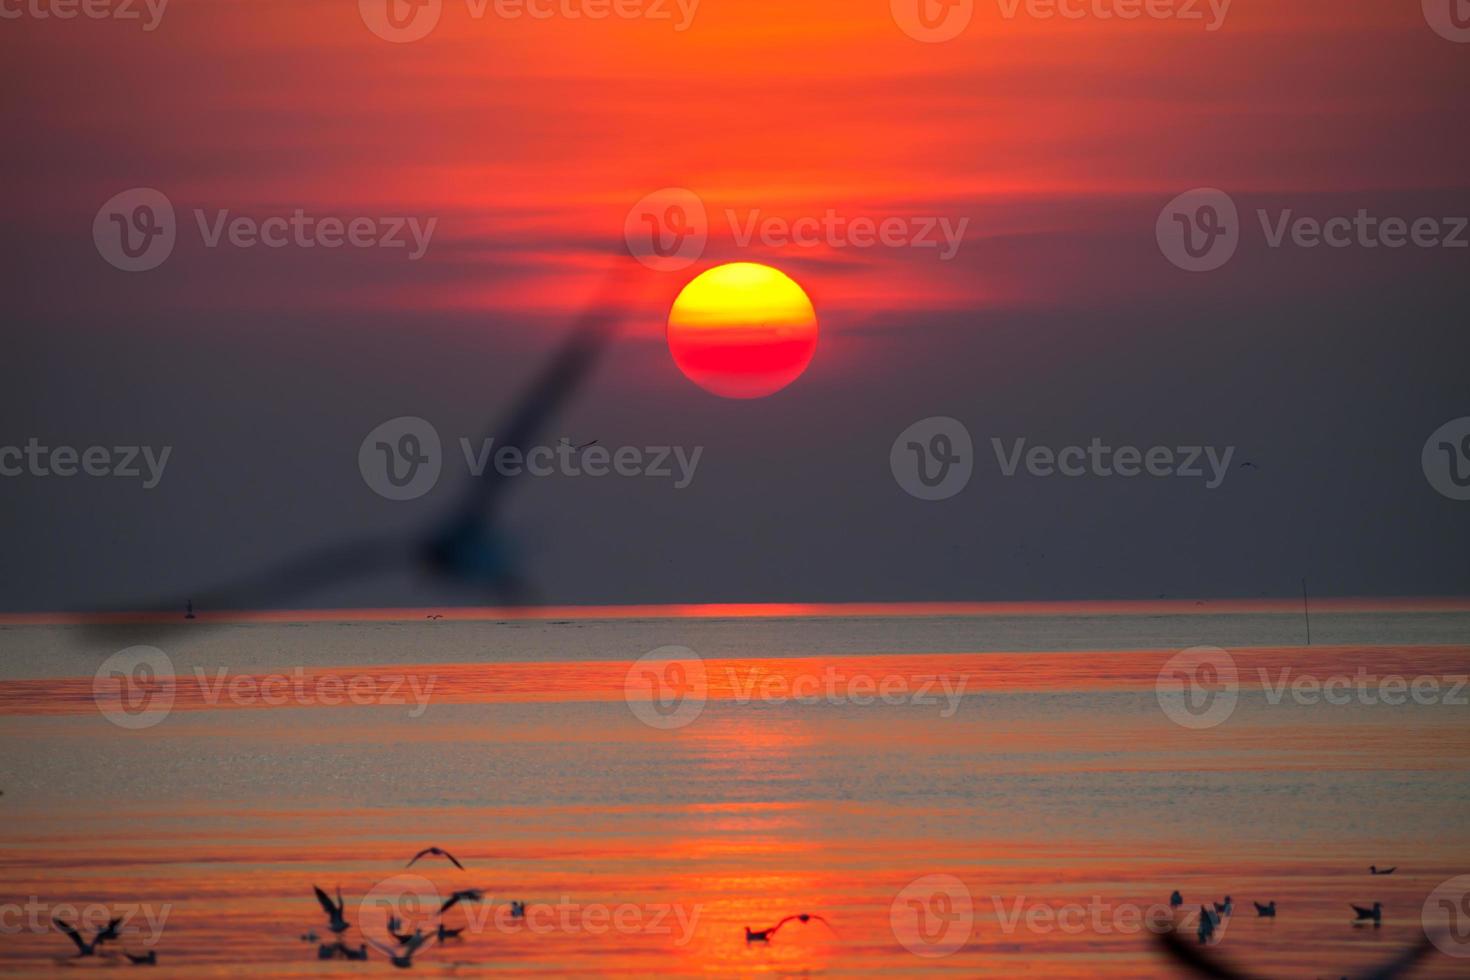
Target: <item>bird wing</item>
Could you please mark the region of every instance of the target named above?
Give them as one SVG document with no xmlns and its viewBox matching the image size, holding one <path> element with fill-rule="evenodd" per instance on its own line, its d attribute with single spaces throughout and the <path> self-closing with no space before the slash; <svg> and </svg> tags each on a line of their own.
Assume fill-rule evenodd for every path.
<svg viewBox="0 0 1470 980">
<path fill-rule="evenodd" d="M 69 937 L 77 946 L 79 950 L 85 953 L 87 949 L 87 945 L 82 939 L 77 930 L 71 925 L 53 917 L 52 922 L 54 926 Z"/>
<path fill-rule="evenodd" d="M 1365 975 L 1362 980 L 1393 980 L 1405 973 L 1420 960 L 1429 954 L 1434 948 L 1432 940 L 1426 937 Z"/>
<path fill-rule="evenodd" d="M 335 919 L 341 911 L 339 907 L 333 902 L 332 898 L 319 887 L 314 885 L 313 888 L 318 901 L 325 912 L 331 917 Z"/>
<path fill-rule="evenodd" d="M 1166 931 L 1158 935 L 1159 945 L 1164 954 L 1177 964 L 1199 976 L 1215 978 L 1219 980 L 1249 980 L 1247 975 L 1226 964 L 1215 959 L 1199 946 L 1190 944 L 1175 931 Z"/>
<path fill-rule="evenodd" d="M 513 447 L 524 453 L 543 428 L 584 382 L 616 331 L 622 317 L 613 305 L 635 271 L 632 263 L 620 263 L 607 278 L 593 303 L 577 320 L 566 339 L 532 382 L 512 410 L 488 436 L 495 438 L 497 447 Z M 492 466 L 471 488 L 463 507 L 466 512 L 476 512 L 494 501 L 504 489 L 507 481 Z"/>
<path fill-rule="evenodd" d="M 453 894 L 441 904 L 440 912 L 441 914 L 460 902 L 462 895 L 457 892 Z"/>
<path fill-rule="evenodd" d="M 191 591 L 199 611 L 239 611 L 269 608 L 285 600 L 298 598 L 328 585 L 369 576 L 402 564 L 415 554 L 411 543 L 397 536 L 346 541 L 323 546 L 277 562 L 259 571 L 203 592 Z M 172 624 L 153 623 L 144 625 L 108 618 L 101 622 L 88 624 L 83 633 L 94 639 L 138 641 L 142 633 L 158 634 Z M 109 610 L 113 613 L 173 611 L 184 607 L 182 596 L 139 602 Z M 208 628 L 209 622 L 195 622 L 190 629 Z"/>
<path fill-rule="evenodd" d="M 463 865 L 450 853 L 444 850 L 440 850 L 440 853 L 445 857 L 459 870 L 465 870 Z"/>
<path fill-rule="evenodd" d="M 419 859 L 433 852 L 434 848 L 424 848 L 415 854 L 405 867 L 411 867 Z"/>
<path fill-rule="evenodd" d="M 823 916 L 815 914 L 809 914 L 808 918 L 812 920 L 820 922 L 830 930 L 835 935 L 839 935 L 834 926 L 827 920 Z"/>
<path fill-rule="evenodd" d="M 97 933 L 93 940 L 94 944 L 106 941 L 114 940 L 118 938 L 118 929 L 124 920 L 120 917 L 111 920 L 105 928 Z"/>
</svg>

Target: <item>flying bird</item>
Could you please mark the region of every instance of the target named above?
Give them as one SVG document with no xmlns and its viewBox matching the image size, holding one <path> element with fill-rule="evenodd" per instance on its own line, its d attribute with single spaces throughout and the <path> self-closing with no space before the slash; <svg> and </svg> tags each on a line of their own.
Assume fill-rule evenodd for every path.
<svg viewBox="0 0 1470 980">
<path fill-rule="evenodd" d="M 1273 900 L 1266 904 L 1258 903 L 1253 901 L 1258 917 L 1267 917 L 1274 918 L 1276 915 L 1276 902 Z"/>
<path fill-rule="evenodd" d="M 819 921 L 836 935 L 836 931 L 826 919 L 819 915 L 804 913 L 784 917 L 774 925 L 762 930 L 752 930 L 749 926 L 745 927 L 745 937 L 747 943 L 758 942 L 769 942 L 776 932 L 787 923 L 793 921 L 798 921 L 804 924 L 813 921 Z"/>
<path fill-rule="evenodd" d="M 441 922 L 437 926 L 436 936 L 437 940 L 442 941 L 450 939 L 457 939 L 464 930 L 464 927 L 453 929 L 449 929 Z"/>
<path fill-rule="evenodd" d="M 1181 892 L 1177 890 L 1172 892 L 1169 901 L 1170 908 L 1179 908 L 1183 903 L 1183 898 Z"/>
<path fill-rule="evenodd" d="M 1233 911 L 1233 903 L 1231 897 L 1227 895 L 1223 903 L 1213 903 L 1215 912 L 1225 916 L 1230 916 Z"/>
<path fill-rule="evenodd" d="M 320 887 L 313 886 L 318 901 L 322 908 L 329 918 L 328 929 L 335 934 L 339 934 L 345 931 L 350 927 L 343 916 L 345 904 L 341 896 L 340 885 L 337 889 L 337 899 L 335 903 Z"/>
<path fill-rule="evenodd" d="M 465 870 L 464 865 L 451 854 L 448 851 L 436 846 L 431 846 L 423 849 L 414 855 L 405 867 L 411 867 L 417 861 L 426 856 L 436 856 L 443 857 L 450 861 L 454 866 L 460 870 Z"/>
<path fill-rule="evenodd" d="M 216 610 L 263 609 L 345 581 L 384 574 L 413 564 L 452 584 L 495 595 L 509 605 L 528 605 L 530 590 L 498 519 L 512 479 L 491 467 L 461 490 L 458 503 L 450 514 L 413 535 L 388 535 L 328 544 L 282 560 L 258 573 L 194 595 L 201 608 Z M 579 319 L 506 417 L 490 433 L 499 452 L 511 447 L 525 454 L 553 418 L 580 389 L 609 344 L 622 318 L 616 304 L 635 269 L 619 262 L 595 302 Z M 136 643 L 144 631 L 139 625 L 106 620 L 88 625 L 83 633 L 113 641 L 125 638 Z M 184 602 L 174 597 L 163 601 L 147 601 L 111 610 L 115 613 L 178 608 Z"/>
<path fill-rule="evenodd" d="M 479 889 L 456 890 L 442 903 L 439 911 L 440 915 L 462 901 L 473 901 L 477 902 L 483 900 L 483 891 Z"/>
<path fill-rule="evenodd" d="M 1375 875 L 1388 875 L 1393 873 L 1397 870 L 1396 866 L 1383 869 L 1379 869 L 1376 865 L 1370 865 L 1370 874 Z"/>
<path fill-rule="evenodd" d="M 157 954 L 155 950 L 150 950 L 145 954 L 137 955 L 124 950 L 125 955 L 129 962 L 135 965 L 156 965 L 157 961 Z"/>
<path fill-rule="evenodd" d="M 1176 932 L 1167 931 L 1157 935 L 1162 952 L 1180 966 L 1201 977 L 1215 978 L 1219 980 L 1258 980 L 1257 976 L 1238 969 L 1216 956 L 1209 950 L 1188 944 Z M 1434 949 L 1432 941 L 1427 937 L 1392 958 L 1357 976 L 1356 980 L 1393 980 L 1404 975 L 1419 961 Z"/>
<path fill-rule="evenodd" d="M 400 968 L 408 968 L 412 966 L 412 958 L 416 952 L 432 941 L 432 937 L 421 931 L 417 931 L 400 949 L 395 950 L 370 938 L 368 940 L 377 950 L 388 957 L 393 966 Z"/>
<path fill-rule="evenodd" d="M 77 947 L 79 956 L 94 956 L 104 943 L 118 938 L 118 929 L 122 922 L 122 918 L 115 918 L 110 921 L 107 926 L 97 932 L 90 941 L 84 940 L 74 926 L 57 918 L 53 917 L 52 922 L 55 927 L 70 938 Z"/>
</svg>

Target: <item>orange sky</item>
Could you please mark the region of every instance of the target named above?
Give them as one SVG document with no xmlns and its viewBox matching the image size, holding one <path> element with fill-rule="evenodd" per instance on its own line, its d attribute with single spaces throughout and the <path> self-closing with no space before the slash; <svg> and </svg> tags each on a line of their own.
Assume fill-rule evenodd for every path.
<svg viewBox="0 0 1470 980">
<path fill-rule="evenodd" d="M 117 189 L 158 186 L 179 206 L 262 214 L 300 206 L 318 212 L 438 215 L 432 267 L 298 282 L 302 305 L 561 309 L 586 298 L 586 256 L 617 242 L 627 208 L 652 189 L 682 185 L 701 195 L 712 217 L 708 261 L 742 257 L 776 262 L 806 284 L 821 311 L 1051 304 L 1108 282 L 1106 256 L 1080 264 L 1067 249 L 1117 228 L 1117 203 L 1137 195 L 1146 217 L 1181 188 L 1209 184 L 1239 191 L 1400 192 L 1452 187 L 1463 179 L 1465 153 L 1455 146 L 1453 92 L 1464 52 L 1428 31 L 1417 5 L 1358 0 L 1233 3 L 1218 31 L 1191 21 L 1004 18 L 997 2 L 979 3 L 969 29 L 950 43 L 922 44 L 904 35 L 880 0 L 703 0 L 685 31 L 667 20 L 474 17 L 465 0 L 446 0 L 434 32 L 417 43 L 389 44 L 367 30 L 355 3 L 172 0 L 155 32 L 110 21 L 13 21 L 0 42 L 24 96 L 12 112 L 37 139 L 8 168 L 38 190 L 10 208 L 88 213 Z M 963 253 L 947 263 L 928 250 L 738 247 L 731 239 L 727 208 L 739 216 L 923 216 L 968 219 Z M 184 305 L 220 300 L 258 305 L 261 286 L 235 266 L 228 275 L 191 276 L 172 297 Z M 1069 244 L 1035 254 L 1031 246 L 1064 234 Z"/>
</svg>

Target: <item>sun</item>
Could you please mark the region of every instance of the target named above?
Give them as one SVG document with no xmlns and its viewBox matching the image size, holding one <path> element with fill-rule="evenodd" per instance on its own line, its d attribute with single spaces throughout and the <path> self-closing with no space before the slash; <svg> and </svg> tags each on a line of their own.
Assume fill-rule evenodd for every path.
<svg viewBox="0 0 1470 980">
<path fill-rule="evenodd" d="M 757 263 L 739 262 L 721 265 L 703 272 L 686 285 L 676 299 L 669 314 L 667 334 L 671 354 L 677 366 L 689 379 L 710 392 L 726 398 L 747 399 L 771 395 L 795 381 L 809 365 L 816 348 L 818 327 L 814 306 L 799 284 L 777 269 Z"/>
</svg>

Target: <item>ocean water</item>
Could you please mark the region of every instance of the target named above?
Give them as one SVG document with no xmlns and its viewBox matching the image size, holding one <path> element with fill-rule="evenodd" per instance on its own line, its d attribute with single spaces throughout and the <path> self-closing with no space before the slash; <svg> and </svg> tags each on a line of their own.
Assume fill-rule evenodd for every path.
<svg viewBox="0 0 1470 980">
<path fill-rule="evenodd" d="M 1458 610 L 1316 612 L 1308 648 L 1300 612 L 1204 610 L 978 613 L 973 615 L 749 616 L 496 621 L 419 619 L 126 627 L 104 637 L 77 625 L 0 625 L 0 807 L 0 971 L 39 975 L 85 966 L 128 968 L 121 951 L 157 950 L 161 975 L 329 976 L 389 968 L 372 948 L 367 963 L 317 959 L 326 923 L 311 886 L 343 890 L 350 943 L 390 940 L 384 908 L 431 929 L 439 900 L 463 888 L 483 891 L 442 914 L 462 934 L 419 951 L 412 969 L 429 974 L 496 972 L 505 975 L 1170 976 L 1151 930 L 1177 926 L 1192 937 L 1199 904 L 1232 896 L 1236 909 L 1208 950 L 1262 976 L 1353 975 L 1423 938 L 1425 901 L 1470 871 L 1470 689 L 1470 614 Z M 85 958 L 48 921 L 126 913 L 121 942 Z M 1176 685 L 1175 654 L 1203 644 L 1226 652 L 1232 675 L 1206 669 Z M 121 675 L 98 670 L 117 650 L 148 642 L 169 669 Z M 1416 976 L 1464 976 L 1470 961 L 1437 950 Z M 787 922 L 768 942 L 747 943 L 744 932 L 802 911 L 827 921 Z M 1354 926 L 1349 903 L 1384 906 L 1380 926 Z M 449 849 L 466 869 L 433 857 L 403 866 L 429 843 Z M 1251 901 L 1278 901 L 1277 918 L 1256 918 Z M 1179 911 L 1162 904 L 1175 888 L 1187 899 Z M 1399 866 L 1391 877 L 1369 876 L 1371 864 Z M 510 901 L 528 902 L 526 918 L 509 916 Z"/>
</svg>

